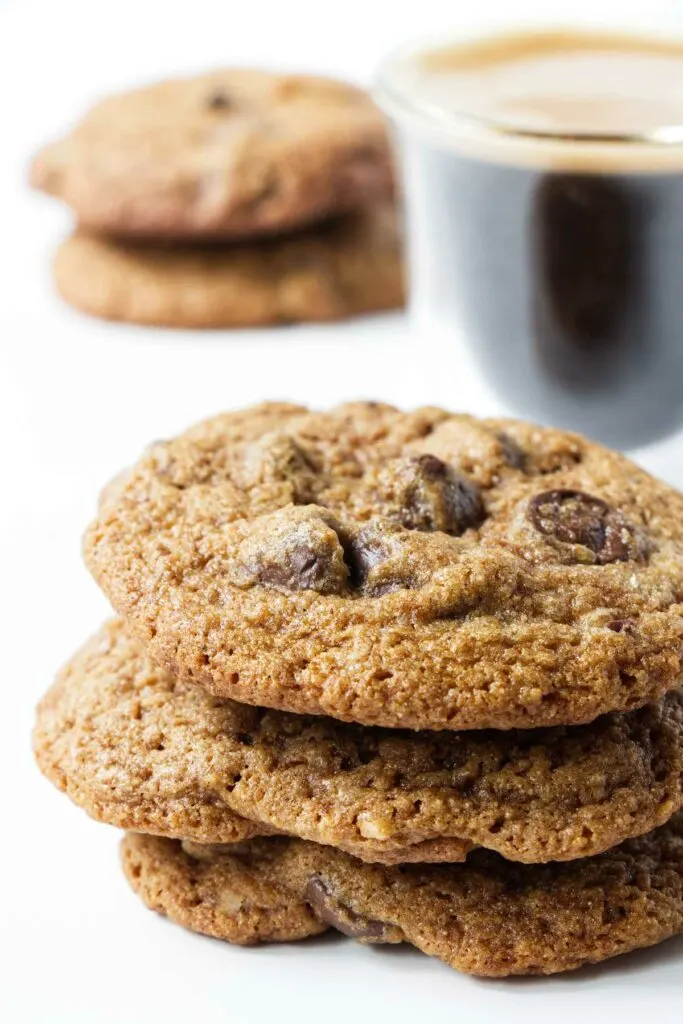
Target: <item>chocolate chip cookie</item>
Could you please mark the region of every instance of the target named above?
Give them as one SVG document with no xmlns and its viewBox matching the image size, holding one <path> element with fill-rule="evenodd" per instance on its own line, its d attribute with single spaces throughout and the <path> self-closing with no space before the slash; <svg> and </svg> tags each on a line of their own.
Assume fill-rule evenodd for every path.
<svg viewBox="0 0 683 1024">
<path fill-rule="evenodd" d="M 223 70 L 190 79 L 170 81 L 107 98 L 92 109 L 66 138 L 47 146 L 35 157 L 30 176 L 32 185 L 67 202 L 82 227 L 112 235 L 162 238 L 241 237 L 299 227 L 361 206 L 392 192 L 392 173 L 388 141 L 382 117 L 366 93 L 352 85 L 316 76 L 277 74 L 256 70 Z"/>
<path fill-rule="evenodd" d="M 210 328 L 280 324 L 307 321 L 329 321 L 401 307 L 404 299 L 401 246 L 395 209 L 385 204 L 282 239 L 270 239 L 248 244 L 195 247 L 137 243 L 103 238 L 80 231 L 61 244 L 54 261 L 54 277 L 59 292 L 68 303 L 85 312 L 106 319 L 179 328 Z"/>
<path fill-rule="evenodd" d="M 431 408 L 405 413 L 378 403 L 352 403 L 323 414 L 292 405 L 270 404 L 216 417 L 172 440 L 152 445 L 135 467 L 107 488 L 85 540 L 86 562 L 116 608 L 155 659 L 179 677 L 241 702 L 383 726 L 428 729 L 506 728 L 585 723 L 606 712 L 632 710 L 680 685 L 683 648 L 683 496 L 619 455 L 573 434 L 512 421 L 484 420 Z"/>
<path fill-rule="evenodd" d="M 294 898 L 292 892 L 279 883 L 276 870 L 271 869 L 269 862 L 277 847 L 271 850 L 267 845 L 195 848 L 196 856 L 187 856 L 179 842 L 128 833 L 122 843 L 121 852 L 124 871 L 132 887 L 148 906 L 189 929 L 240 945 L 301 939 L 324 932 L 328 926 L 303 900 Z M 216 853 L 231 849 L 230 857 Z"/>
<path fill-rule="evenodd" d="M 531 862 L 567 860 L 590 856 L 666 822 L 683 804 L 683 694 L 676 690 L 657 704 L 627 714 L 606 716 L 589 725 L 522 732 L 405 733 L 351 725 L 219 701 L 200 687 L 179 681 L 155 665 L 118 622 L 109 623 L 69 663 L 40 705 L 35 736 L 36 757 L 43 772 L 96 819 L 126 828 L 205 843 L 230 843 L 257 833 L 284 832 L 347 850 L 364 860 L 388 863 L 462 860 L 473 845 L 487 846 L 512 860 Z"/>
<path fill-rule="evenodd" d="M 123 842 L 124 868 L 131 884 L 148 905 L 187 927 L 230 940 L 237 927 L 242 926 L 240 941 L 247 941 L 242 877 L 259 879 L 262 886 L 282 886 L 297 902 L 290 907 L 303 916 L 308 908 L 321 921 L 364 943 L 392 943 L 405 941 L 461 971 L 491 977 L 562 972 L 655 944 L 683 931 L 683 815 L 678 815 L 662 828 L 595 857 L 564 864 L 517 866 L 488 851 L 476 851 L 464 865 L 384 867 L 364 864 L 337 850 L 294 839 L 277 838 L 254 840 L 237 848 L 198 846 L 143 836 L 127 835 Z M 270 936 L 251 931 L 252 941 Z"/>
</svg>

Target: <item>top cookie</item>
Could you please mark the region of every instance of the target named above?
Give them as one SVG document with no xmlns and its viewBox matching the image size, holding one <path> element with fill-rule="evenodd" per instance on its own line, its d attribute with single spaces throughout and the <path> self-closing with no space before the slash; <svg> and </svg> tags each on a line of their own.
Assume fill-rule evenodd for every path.
<svg viewBox="0 0 683 1024">
<path fill-rule="evenodd" d="M 683 631 L 683 496 L 612 452 L 575 435 L 513 421 L 476 419 L 431 408 L 405 413 L 377 403 L 355 403 L 323 414 L 279 403 L 215 417 L 171 441 L 154 444 L 135 467 L 104 490 L 99 516 L 86 533 L 86 561 L 112 602 L 158 661 L 180 676 L 239 701 L 383 726 L 439 729 L 506 728 L 587 722 L 607 711 L 636 708 L 680 684 Z"/>
<path fill-rule="evenodd" d="M 35 158 L 31 171 L 31 184 L 69 203 L 82 226 L 115 235 L 165 237 L 239 237 L 297 227 L 362 205 L 391 192 L 392 176 L 388 142 L 382 117 L 366 93 L 346 83 L 316 76 L 275 74 L 256 70 L 225 70 L 189 79 L 174 80 L 111 97 L 97 104 L 67 137 L 44 148 Z"/>
</svg>

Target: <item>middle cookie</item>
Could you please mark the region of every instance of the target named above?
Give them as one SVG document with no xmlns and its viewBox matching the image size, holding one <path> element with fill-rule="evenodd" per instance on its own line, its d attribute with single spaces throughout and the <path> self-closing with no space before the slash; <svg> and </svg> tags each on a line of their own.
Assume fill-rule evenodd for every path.
<svg viewBox="0 0 683 1024">
<path fill-rule="evenodd" d="M 95 818 L 124 828 L 207 843 L 231 842 L 259 833 L 283 832 L 346 850 L 368 862 L 461 861 L 472 846 L 488 847 L 511 860 L 531 863 L 586 858 L 665 823 L 683 804 L 683 691 L 673 691 L 662 701 L 630 713 L 606 715 L 587 726 L 507 732 L 415 733 L 357 726 L 221 701 L 199 687 L 179 681 L 155 664 L 126 632 L 121 621 L 113 620 L 74 656 L 40 705 L 35 736 L 36 755 L 41 771 Z"/>
</svg>

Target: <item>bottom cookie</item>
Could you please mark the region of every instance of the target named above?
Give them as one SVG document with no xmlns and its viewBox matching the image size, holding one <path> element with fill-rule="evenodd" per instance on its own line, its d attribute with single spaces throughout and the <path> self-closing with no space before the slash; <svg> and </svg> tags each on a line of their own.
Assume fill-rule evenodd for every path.
<svg viewBox="0 0 683 1024">
<path fill-rule="evenodd" d="M 58 291 L 68 303 L 94 316 L 140 324 L 186 328 L 214 328 L 335 320 L 395 308 L 404 305 L 402 259 L 395 212 L 391 207 L 381 207 L 290 236 L 231 245 L 185 245 L 129 243 L 77 232 L 59 247 L 54 262 L 54 277 Z"/>
<path fill-rule="evenodd" d="M 301 840 L 278 837 L 256 839 L 233 846 L 207 846 L 129 833 L 122 842 L 123 869 L 133 888 L 147 905 L 190 929 L 240 944 L 297 939 L 321 933 L 328 925 L 365 943 L 407 942 L 463 972 L 498 977 L 517 974 L 553 974 L 658 943 L 683 931 L 683 814 L 677 814 L 667 825 L 591 859 L 543 865 L 517 865 L 487 851 L 475 851 L 466 863 L 446 866 L 383 866 L 367 864 L 337 850 Z"/>
</svg>

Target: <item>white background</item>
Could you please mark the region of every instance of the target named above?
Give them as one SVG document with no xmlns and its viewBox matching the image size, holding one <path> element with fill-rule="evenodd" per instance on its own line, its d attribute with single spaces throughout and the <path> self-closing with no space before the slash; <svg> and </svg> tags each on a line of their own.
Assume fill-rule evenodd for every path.
<svg viewBox="0 0 683 1024">
<path fill-rule="evenodd" d="M 468 1021 L 593 1021 L 609 1014 L 622 1023 L 661 1018 L 683 1007 L 683 941 L 560 979 L 490 983 L 461 977 L 411 950 L 372 951 L 338 940 L 246 951 L 190 935 L 143 910 L 119 874 L 115 831 L 92 823 L 47 784 L 32 765 L 29 738 L 34 704 L 58 666 L 108 614 L 107 604 L 80 564 L 80 538 L 102 484 L 153 438 L 163 437 L 214 411 L 270 397 L 296 399 L 321 406 L 349 397 L 379 397 L 409 406 L 431 400 L 484 413 L 497 409 L 481 383 L 462 363 L 447 373 L 428 359 L 429 339 L 414 337 L 401 316 L 348 325 L 252 332 L 177 333 L 108 325 L 77 316 L 54 298 L 49 281 L 49 256 L 70 223 L 65 211 L 26 190 L 23 181 L 28 155 L 102 92 L 160 75 L 237 62 L 335 71 L 367 82 L 386 47 L 408 36 L 454 25 L 455 4 L 428 0 L 343 0 L 339 3 L 290 0 L 43 1 L 0 2 L 0 723 L 0 1019 L 7 1022 L 263 1022 Z M 683 486 L 683 443 L 675 438 L 638 455 L 650 469 Z M 675 19 L 678 5 L 621 3 L 614 6 L 623 13 Z M 457 17 L 496 17 L 508 4 L 479 2 Z M 521 13 L 559 13 L 547 3 L 522 5 Z"/>
</svg>

